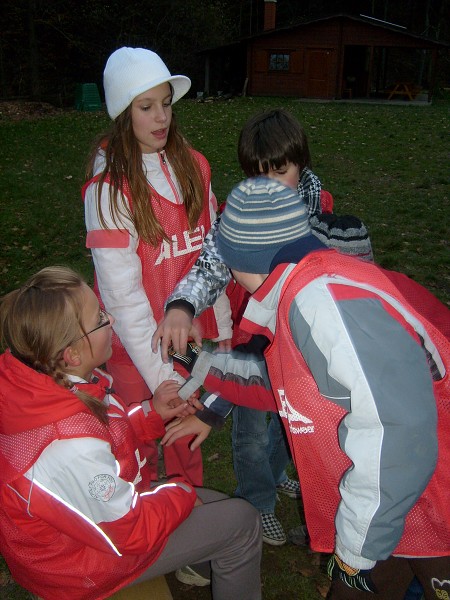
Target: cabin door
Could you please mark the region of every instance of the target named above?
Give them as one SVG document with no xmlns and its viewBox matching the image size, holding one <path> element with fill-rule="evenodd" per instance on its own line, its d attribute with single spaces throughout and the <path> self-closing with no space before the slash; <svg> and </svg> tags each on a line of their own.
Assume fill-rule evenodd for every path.
<svg viewBox="0 0 450 600">
<path fill-rule="evenodd" d="M 307 97 L 316 98 L 331 98 L 330 89 L 330 76 L 331 54 L 332 51 L 328 49 L 313 49 L 309 48 L 306 52 L 306 57 L 307 93 Z"/>
</svg>

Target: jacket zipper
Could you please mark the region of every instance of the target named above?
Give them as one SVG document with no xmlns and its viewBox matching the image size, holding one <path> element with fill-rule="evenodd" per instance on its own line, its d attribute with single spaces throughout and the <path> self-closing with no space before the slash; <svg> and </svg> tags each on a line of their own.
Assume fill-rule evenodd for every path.
<svg viewBox="0 0 450 600">
<path fill-rule="evenodd" d="M 171 188 L 175 198 L 177 204 L 183 204 L 183 200 L 180 196 L 174 183 L 169 170 L 165 157 L 164 151 L 158 153 L 159 158 L 160 162 L 161 168 Z"/>
</svg>

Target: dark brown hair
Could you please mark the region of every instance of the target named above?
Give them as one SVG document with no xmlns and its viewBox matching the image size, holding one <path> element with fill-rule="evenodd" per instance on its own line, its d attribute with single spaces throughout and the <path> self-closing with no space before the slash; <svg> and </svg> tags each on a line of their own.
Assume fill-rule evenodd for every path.
<svg viewBox="0 0 450 600">
<path fill-rule="evenodd" d="M 238 143 L 238 156 L 241 167 L 247 177 L 257 176 L 262 173 L 267 174 L 270 169 L 279 169 L 289 162 L 299 166 L 300 174 L 305 167 L 311 168 L 311 158 L 306 134 L 298 120 L 285 109 L 273 109 L 256 114 L 246 122 L 241 131 Z"/>
</svg>

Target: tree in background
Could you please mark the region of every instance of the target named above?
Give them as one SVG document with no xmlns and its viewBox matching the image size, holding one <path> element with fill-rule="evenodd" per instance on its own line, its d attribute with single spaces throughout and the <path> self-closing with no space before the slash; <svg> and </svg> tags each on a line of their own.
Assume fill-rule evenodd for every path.
<svg viewBox="0 0 450 600">
<path fill-rule="evenodd" d="M 127 3 L 117 0 L 30 0 L 19 2 L 15 0 L 2 0 L 0 7 L 2 30 L 0 40 L 0 99 L 22 98 L 48 101 L 61 105 L 73 103 L 76 83 L 96 82 L 101 90 L 101 76 L 106 59 L 113 50 L 123 45 L 142 46 L 153 49 L 161 55 L 172 71 L 189 75 L 193 81 L 193 90 L 201 89 L 203 78 L 203 62 L 196 54 L 197 50 L 218 46 L 261 31 L 264 11 L 264 0 L 140 0 Z M 450 0 L 301 0 L 277 0 L 277 26 L 284 26 L 336 13 L 363 14 L 403 25 L 410 31 L 440 40 L 450 40 L 448 16 Z"/>
</svg>

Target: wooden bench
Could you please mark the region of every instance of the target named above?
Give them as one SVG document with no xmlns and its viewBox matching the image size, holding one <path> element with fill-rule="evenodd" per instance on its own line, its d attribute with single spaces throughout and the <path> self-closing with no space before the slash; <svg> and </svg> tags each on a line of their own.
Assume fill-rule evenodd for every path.
<svg viewBox="0 0 450 600">
<path fill-rule="evenodd" d="M 160 576 L 148 581 L 147 581 L 121 589 L 107 600 L 174 600 L 164 576 Z"/>
<path fill-rule="evenodd" d="M 421 91 L 421 87 L 412 83 L 408 82 L 397 82 L 390 92 L 387 100 L 391 100 L 393 96 L 404 96 L 408 97 L 408 99 L 412 101 Z"/>
</svg>

